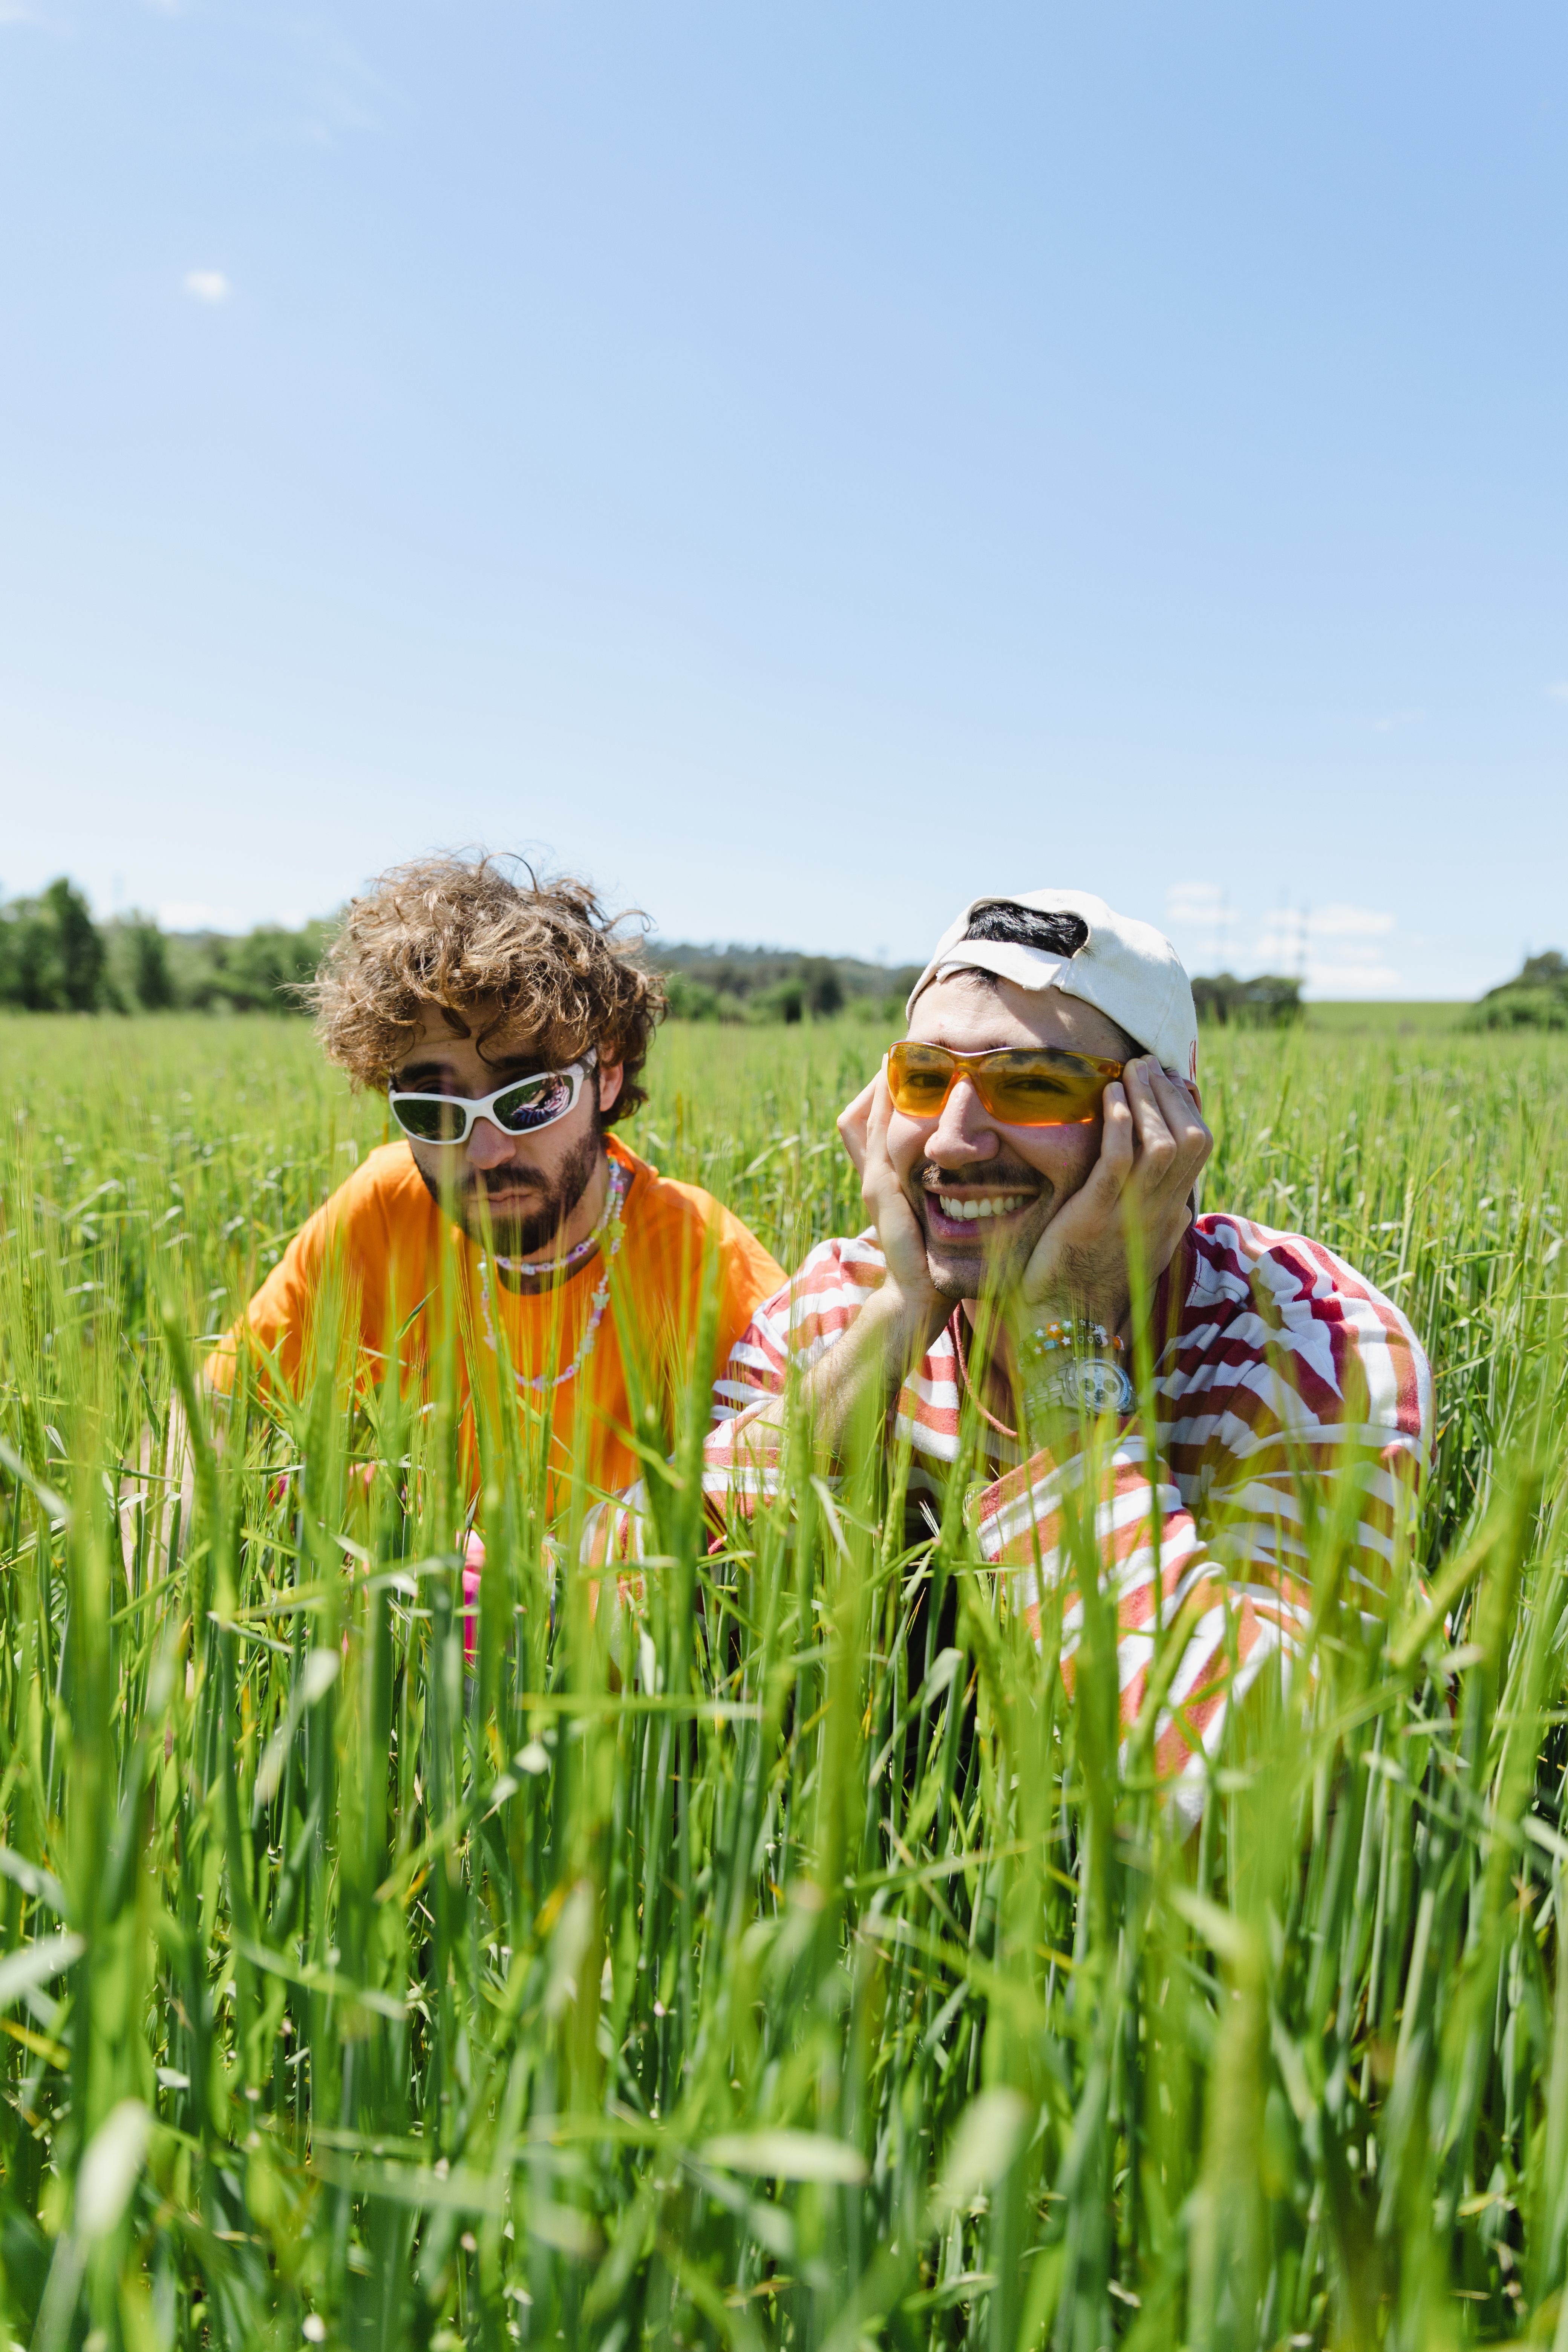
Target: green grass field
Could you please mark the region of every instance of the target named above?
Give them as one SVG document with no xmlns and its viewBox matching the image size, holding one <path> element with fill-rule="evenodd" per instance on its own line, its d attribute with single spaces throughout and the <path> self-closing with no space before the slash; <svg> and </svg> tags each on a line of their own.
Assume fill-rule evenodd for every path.
<svg viewBox="0 0 1568 2352">
<path fill-rule="evenodd" d="M 1304 1009 L 1304 1025 L 1310 1033 L 1346 1039 L 1353 1037 L 1391 1036 L 1402 1038 L 1442 1036 L 1460 1033 L 1470 1006 L 1465 1002 L 1333 1001 L 1309 1003 Z"/>
<path fill-rule="evenodd" d="M 805 1463 L 744 1544 L 710 1555 L 691 1475 L 700 1397 L 652 1477 L 658 1550 L 647 1645 L 619 1678 L 579 1574 L 552 1580 L 526 1425 L 485 1430 L 487 1570 L 478 1673 L 462 1672 L 452 1417 L 384 1390 L 354 1410 L 327 1350 L 297 1412 L 238 1411 L 220 1454 L 203 1446 L 193 1512 L 118 1507 L 200 1349 L 384 1123 L 321 1069 L 303 1027 L 254 1020 L 17 1020 L 0 1026 L 0 2313 L 18 2346 L 248 2346 L 983 2347 L 1568 2345 L 1568 1998 L 1563 1419 L 1568 1042 L 1468 1035 L 1409 1020 L 1210 1036 L 1204 1081 L 1218 1141 L 1205 1199 L 1327 1241 L 1402 1301 L 1435 1360 L 1439 1434 L 1417 1548 L 1375 1623 L 1340 1606 L 1333 1528 L 1320 1530 L 1312 1687 L 1239 1730 L 1194 1839 L 1180 1843 L 1140 1754 L 1114 1751 L 1114 1651 L 1090 1594 L 1073 1704 L 975 1564 L 960 1516 L 913 1554 L 870 1460 L 831 1502 Z M 861 1220 L 831 1122 L 880 1042 L 848 1024 L 668 1033 L 631 1141 L 734 1205 L 784 1260 Z"/>
</svg>

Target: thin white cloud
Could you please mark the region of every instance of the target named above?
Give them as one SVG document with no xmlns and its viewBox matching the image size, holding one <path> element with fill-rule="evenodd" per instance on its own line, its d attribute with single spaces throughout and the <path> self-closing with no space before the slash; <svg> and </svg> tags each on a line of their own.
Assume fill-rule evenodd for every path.
<svg viewBox="0 0 1568 2352">
<path fill-rule="evenodd" d="M 228 278 L 221 269 L 197 268 L 187 271 L 183 281 L 185 291 L 194 298 L 206 304 L 221 304 L 228 299 L 231 289 Z"/>
<path fill-rule="evenodd" d="M 1406 986 L 1402 973 L 1389 963 L 1375 961 L 1368 962 L 1309 962 L 1306 977 L 1306 987 L 1315 995 L 1358 997 L 1392 993 Z"/>
<path fill-rule="evenodd" d="M 1550 698 L 1562 702 L 1568 702 L 1568 681 L 1557 681 L 1548 685 L 1545 690 Z"/>
<path fill-rule="evenodd" d="M 38 23 L 40 19 L 37 11 L 24 0 L 0 0 L 0 28 Z"/>
<path fill-rule="evenodd" d="M 1219 919 L 1225 908 L 1226 894 L 1220 885 L 1205 881 L 1192 881 L 1173 884 L 1167 893 L 1166 918 L 1173 922 L 1212 923 Z"/>
<path fill-rule="evenodd" d="M 1244 906 L 1237 913 L 1224 885 L 1205 879 L 1171 884 L 1166 896 L 1166 919 L 1191 971 L 1213 971 L 1224 967 L 1243 975 L 1271 971 L 1300 978 L 1311 994 L 1368 996 L 1395 992 L 1405 983 L 1388 953 L 1398 919 L 1391 911 L 1336 901 L 1318 908 L 1286 905 L 1261 916 Z"/>
<path fill-rule="evenodd" d="M 1269 969 L 1300 977 L 1310 993 L 1355 996 L 1388 993 L 1405 985 L 1402 974 L 1388 959 L 1387 943 L 1398 922 L 1393 913 L 1340 902 L 1314 909 L 1288 908 L 1276 910 L 1260 928 L 1253 948 L 1253 969 Z"/>
<path fill-rule="evenodd" d="M 1372 719 L 1373 730 L 1381 734 L 1390 734 L 1424 723 L 1426 714 L 1423 709 L 1406 709 L 1384 714 Z"/>
<path fill-rule="evenodd" d="M 294 144 L 331 147 L 347 138 L 386 133 L 407 110 L 404 98 L 352 44 L 334 32 L 316 26 L 298 33 L 306 85 L 297 112 L 268 124 L 264 136 Z"/>
<path fill-rule="evenodd" d="M 1262 926 L 1258 943 L 1260 951 L 1278 948 L 1282 941 L 1296 947 L 1302 942 L 1332 941 L 1344 955 L 1374 954 L 1379 951 L 1364 943 L 1386 937 L 1397 925 L 1394 914 L 1345 904 L 1334 904 L 1317 909 L 1283 908 L 1271 915 Z"/>
<path fill-rule="evenodd" d="M 1369 909 L 1347 904 L 1331 904 L 1309 913 L 1309 930 L 1314 938 L 1384 937 L 1395 929 L 1396 918 L 1392 912 Z"/>
</svg>

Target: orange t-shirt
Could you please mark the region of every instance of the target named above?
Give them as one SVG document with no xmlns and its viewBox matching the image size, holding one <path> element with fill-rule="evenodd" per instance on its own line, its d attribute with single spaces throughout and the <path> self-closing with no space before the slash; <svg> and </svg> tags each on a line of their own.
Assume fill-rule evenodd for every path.
<svg viewBox="0 0 1568 2352">
<path fill-rule="evenodd" d="M 233 1385 L 238 1343 L 247 1332 L 271 1354 L 291 1389 L 308 1378 L 322 1293 L 335 1286 L 351 1329 L 357 1321 L 361 1378 L 382 1378 L 395 1349 L 406 1371 L 421 1380 L 439 1358 L 443 1332 L 457 1330 L 457 1370 L 472 1471 L 472 1366 L 488 1383 L 504 1377 L 496 1339 L 503 1341 L 525 1405 L 551 1416 L 551 1508 L 559 1507 L 574 1470 L 593 1491 L 623 1488 L 642 1472 L 632 1448 L 624 1333 L 668 1437 L 674 1398 L 696 1380 L 707 1393 L 756 1307 L 783 1285 L 784 1274 L 744 1224 L 701 1189 L 664 1179 L 612 1136 L 605 1148 L 630 1173 L 610 1288 L 591 1351 L 577 1374 L 542 1396 L 527 1385 L 530 1376 L 563 1371 L 583 1344 L 606 1265 L 609 1234 L 583 1267 L 550 1289 L 521 1297 L 485 1272 L 481 1248 L 440 1213 L 403 1140 L 378 1148 L 303 1226 L 237 1322 L 205 1362 L 207 1382 L 225 1391 Z M 694 1359 L 705 1295 L 717 1307 L 711 1360 L 700 1367 Z"/>
</svg>

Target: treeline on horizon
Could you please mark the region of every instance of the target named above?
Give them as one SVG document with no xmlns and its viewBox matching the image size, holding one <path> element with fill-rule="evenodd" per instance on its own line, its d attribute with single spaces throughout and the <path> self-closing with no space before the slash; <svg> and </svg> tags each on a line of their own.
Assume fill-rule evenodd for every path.
<svg viewBox="0 0 1568 2352">
<path fill-rule="evenodd" d="M 645 961 L 662 974 L 672 1017 L 690 1021 L 785 1023 L 827 1018 L 847 1011 L 880 1023 L 897 1020 L 921 966 L 889 967 L 848 957 L 809 956 L 789 950 L 733 945 L 703 947 L 653 940 L 644 949 Z"/>
<path fill-rule="evenodd" d="M 313 920 L 298 929 L 262 925 L 237 938 L 212 931 L 164 932 L 151 917 L 134 911 L 99 922 L 83 893 L 61 877 L 35 897 L 20 897 L 0 906 L 0 1005 L 28 1012 L 128 1013 L 136 1011 L 292 1012 L 301 1007 L 297 992 L 312 978 L 336 925 L 331 920 Z"/>
<path fill-rule="evenodd" d="M 301 1013 L 305 993 L 341 918 L 318 919 L 299 929 L 263 924 L 242 935 L 165 931 L 148 915 L 134 911 L 99 922 L 82 891 L 61 877 L 38 894 L 0 903 L 0 1006 L 28 1012 L 122 1013 L 164 1011 Z M 890 968 L 852 958 L 828 958 L 769 948 L 689 946 L 655 941 L 642 949 L 643 959 L 665 978 L 672 1015 L 678 1019 L 791 1023 L 858 1010 L 879 1021 L 898 1012 L 921 967 Z"/>
<path fill-rule="evenodd" d="M 243 934 L 164 931 L 151 916 L 134 911 L 100 921 L 82 891 L 62 876 L 37 895 L 0 903 L 0 1006 L 13 1011 L 86 1013 L 166 1012 L 300 1013 L 304 993 L 336 929 L 337 917 L 311 920 L 299 929 L 262 924 Z M 696 1022 L 791 1024 L 849 1013 L 879 1024 L 897 1021 L 921 969 L 761 947 L 681 944 L 654 940 L 640 952 L 665 981 L 672 1018 Z M 1516 978 L 1487 992 L 1469 1011 L 1467 1024 L 1479 1027 L 1568 1027 L 1568 957 L 1551 950 L 1528 958 Z M 1282 1026 L 1302 1017 L 1301 980 L 1270 973 L 1242 979 L 1227 972 L 1193 979 L 1200 1020 L 1249 1026 Z"/>
</svg>

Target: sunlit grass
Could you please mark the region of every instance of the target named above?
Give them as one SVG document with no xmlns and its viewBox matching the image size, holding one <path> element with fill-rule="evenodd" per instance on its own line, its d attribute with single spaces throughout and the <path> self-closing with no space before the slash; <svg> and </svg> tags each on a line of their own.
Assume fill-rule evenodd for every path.
<svg viewBox="0 0 1568 2352">
<path fill-rule="evenodd" d="M 911 1552 L 869 1445 L 834 1500 L 803 1461 L 784 1506 L 712 1553 L 689 1473 L 704 1399 L 654 1446 L 657 1548 L 645 1627 L 630 1627 L 542 1549 L 524 1429 L 486 1429 L 486 1580 L 476 1674 L 464 1676 L 453 1543 L 462 1512 L 450 1416 L 386 1392 L 348 1413 L 328 1362 L 296 1412 L 244 1411 L 201 1467 L 192 1516 L 117 1508 L 126 1477 L 158 1461 L 172 1394 L 310 1210 L 385 1130 L 379 1105 L 352 1100 L 292 1024 L 42 1019 L 3 1025 L 0 1643 L 0 2288 L 13 2336 L 40 2345 L 481 2344 L 826 2346 L 1433 2345 L 1555 2335 L 1568 2231 L 1568 1998 L 1560 1997 L 1563 1742 L 1564 1043 L 1423 1033 L 1206 1038 L 1207 1103 L 1219 1137 L 1205 1202 L 1313 1234 L 1391 1291 L 1415 1320 L 1437 1370 L 1439 1441 L 1415 1562 L 1374 1628 L 1337 1611 L 1327 1530 L 1313 1700 L 1241 1726 L 1195 1839 L 1180 1843 L 1138 1755 L 1114 1756 L 1111 1628 L 1090 1607 L 1072 1702 L 972 1559 L 961 1517 Z M 831 1123 L 881 1041 L 851 1024 L 668 1034 L 630 1140 L 664 1171 L 726 1199 L 784 1262 L 863 1220 Z"/>
</svg>

